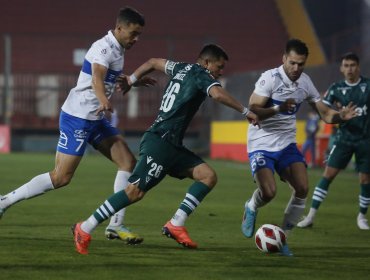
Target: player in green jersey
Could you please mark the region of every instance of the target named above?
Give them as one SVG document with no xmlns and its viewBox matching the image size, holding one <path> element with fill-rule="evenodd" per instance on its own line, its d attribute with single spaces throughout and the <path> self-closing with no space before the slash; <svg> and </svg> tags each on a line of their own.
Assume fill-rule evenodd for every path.
<svg viewBox="0 0 370 280">
<path fill-rule="evenodd" d="M 318 184 L 315 188 L 312 199 L 312 204 L 308 215 L 302 221 L 297 224 L 298 227 L 305 228 L 313 225 L 314 218 L 320 205 L 324 200 L 327 195 L 329 187 L 332 182 L 341 170 L 345 169 L 354 154 L 355 158 L 356 169 L 359 174 L 360 187 L 359 204 L 359 213 L 357 217 L 357 224 L 360 229 L 369 231 L 370 227 L 365 216 L 367 212 L 370 201 L 370 124 L 370 120 L 368 111 L 370 106 L 370 79 L 360 76 L 360 70 L 359 59 L 357 55 L 353 53 L 347 53 L 342 57 L 340 70 L 344 76 L 344 80 L 333 84 L 328 90 L 324 98 L 324 102 L 329 106 L 341 107 L 348 105 L 350 101 L 358 107 L 356 109 L 358 116 L 344 123 L 340 124 L 336 134 L 334 144 L 330 152 L 326 167 L 322 177 Z"/>
<path fill-rule="evenodd" d="M 87 254 L 92 232 L 97 226 L 121 209 L 143 198 L 147 191 L 158 184 L 167 174 L 180 179 L 187 177 L 194 180 L 174 216 L 162 228 L 163 234 L 174 239 L 180 244 L 189 248 L 197 248 L 197 244 L 191 240 L 184 225 L 185 221 L 216 184 L 217 176 L 214 170 L 199 157 L 183 146 L 183 138 L 187 127 L 202 103 L 208 97 L 238 111 L 248 118 L 250 122 L 256 124 L 257 118 L 255 114 L 250 111 L 225 91 L 217 80 L 222 74 L 228 57 L 224 50 L 219 46 L 211 44 L 204 47 L 200 53 L 196 64 L 174 62 L 166 59 L 152 58 L 138 68 L 131 76 L 122 78 L 121 86 L 126 92 L 136 81 L 152 71 L 158 70 L 168 74 L 171 78 L 165 89 L 158 116 L 151 127 L 146 131 L 141 141 L 139 159 L 132 174 L 129 179 L 129 184 L 125 190 L 114 194 L 109 198 L 85 221 L 72 226 L 76 249 L 80 254 Z"/>
</svg>

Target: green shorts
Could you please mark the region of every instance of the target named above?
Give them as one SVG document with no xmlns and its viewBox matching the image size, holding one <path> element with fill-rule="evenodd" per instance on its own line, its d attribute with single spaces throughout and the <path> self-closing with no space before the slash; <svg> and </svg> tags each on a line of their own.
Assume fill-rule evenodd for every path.
<svg viewBox="0 0 370 280">
<path fill-rule="evenodd" d="M 341 169 L 345 169 L 354 154 L 355 156 L 355 163 L 357 172 L 364 173 L 370 173 L 370 140 L 363 140 L 356 143 L 345 143 L 338 141 L 335 142 L 330 152 L 327 164 L 330 167 Z"/>
<path fill-rule="evenodd" d="M 140 146 L 139 159 L 128 181 L 133 184 L 137 184 L 141 190 L 146 192 L 159 183 L 167 174 L 180 179 L 186 178 L 186 171 L 205 162 L 198 156 L 184 147 L 178 147 L 164 140 L 158 135 L 151 132 L 146 132 L 141 141 Z"/>
</svg>

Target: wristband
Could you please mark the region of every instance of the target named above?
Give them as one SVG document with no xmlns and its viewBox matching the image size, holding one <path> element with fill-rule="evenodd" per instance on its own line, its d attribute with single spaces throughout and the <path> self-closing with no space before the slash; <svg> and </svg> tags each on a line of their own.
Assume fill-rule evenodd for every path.
<svg viewBox="0 0 370 280">
<path fill-rule="evenodd" d="M 277 113 L 280 112 L 280 105 L 276 105 L 271 108 Z"/>
<path fill-rule="evenodd" d="M 246 116 L 249 112 L 249 109 L 246 107 L 244 107 L 242 114 L 242 115 Z"/>
<path fill-rule="evenodd" d="M 137 80 L 137 76 L 136 78 L 135 74 L 133 74 L 129 76 L 129 79 L 131 83 L 131 85 L 135 83 Z"/>
</svg>

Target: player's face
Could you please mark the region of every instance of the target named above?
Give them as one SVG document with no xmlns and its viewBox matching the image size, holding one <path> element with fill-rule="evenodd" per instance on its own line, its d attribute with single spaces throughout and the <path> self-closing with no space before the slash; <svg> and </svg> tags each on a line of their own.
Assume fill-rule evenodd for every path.
<svg viewBox="0 0 370 280">
<path fill-rule="evenodd" d="M 116 27 L 115 32 L 115 34 L 116 38 L 121 45 L 122 46 L 126 49 L 130 49 L 138 40 L 141 33 L 142 33 L 143 28 L 144 27 L 138 24 L 127 24 L 129 25 L 124 24 L 120 24 Z"/>
<path fill-rule="evenodd" d="M 206 67 L 210 72 L 212 76 L 216 79 L 217 79 L 222 76 L 224 68 L 226 63 L 225 59 L 221 57 L 219 60 L 208 60 L 207 63 Z"/>
<path fill-rule="evenodd" d="M 303 72 L 307 57 L 304 55 L 300 55 L 295 52 L 296 51 L 291 51 L 287 54 L 284 54 L 283 59 L 283 68 L 286 74 L 291 81 L 296 81 L 301 76 L 302 72 Z"/>
<path fill-rule="evenodd" d="M 352 60 L 348 60 L 344 59 L 341 64 L 340 70 L 344 76 L 346 81 L 350 82 L 348 83 L 353 83 L 357 82 L 360 76 L 360 69 L 359 65 L 356 61 Z"/>
</svg>

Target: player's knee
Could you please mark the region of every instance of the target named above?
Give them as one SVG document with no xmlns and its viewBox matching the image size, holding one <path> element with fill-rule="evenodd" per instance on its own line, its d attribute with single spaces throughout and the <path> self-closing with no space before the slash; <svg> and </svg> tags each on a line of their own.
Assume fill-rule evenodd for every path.
<svg viewBox="0 0 370 280">
<path fill-rule="evenodd" d="M 56 189 L 67 185 L 70 183 L 73 176 L 73 174 L 67 174 L 61 175 L 53 171 L 54 172 L 50 172 L 50 175 L 53 186 Z"/>
<path fill-rule="evenodd" d="M 302 199 L 307 197 L 308 193 L 309 190 L 308 185 L 299 185 L 294 187 L 295 192 L 295 196 L 299 198 L 303 198 Z"/>
<path fill-rule="evenodd" d="M 140 187 L 139 189 L 138 185 L 129 184 L 125 190 L 127 196 L 132 203 L 136 202 L 140 200 L 144 197 L 145 193 L 144 191 L 140 190 Z"/>
<path fill-rule="evenodd" d="M 210 170 L 210 172 L 207 172 L 207 173 L 203 180 L 200 181 L 202 182 L 208 186 L 209 188 L 213 188 L 217 183 L 218 180 L 217 175 L 213 170 Z"/>
<path fill-rule="evenodd" d="M 274 186 L 268 187 L 267 188 L 266 186 L 261 188 L 262 192 L 262 197 L 263 201 L 268 202 L 269 202 L 274 199 L 274 198 L 276 195 L 276 188 Z"/>
</svg>

